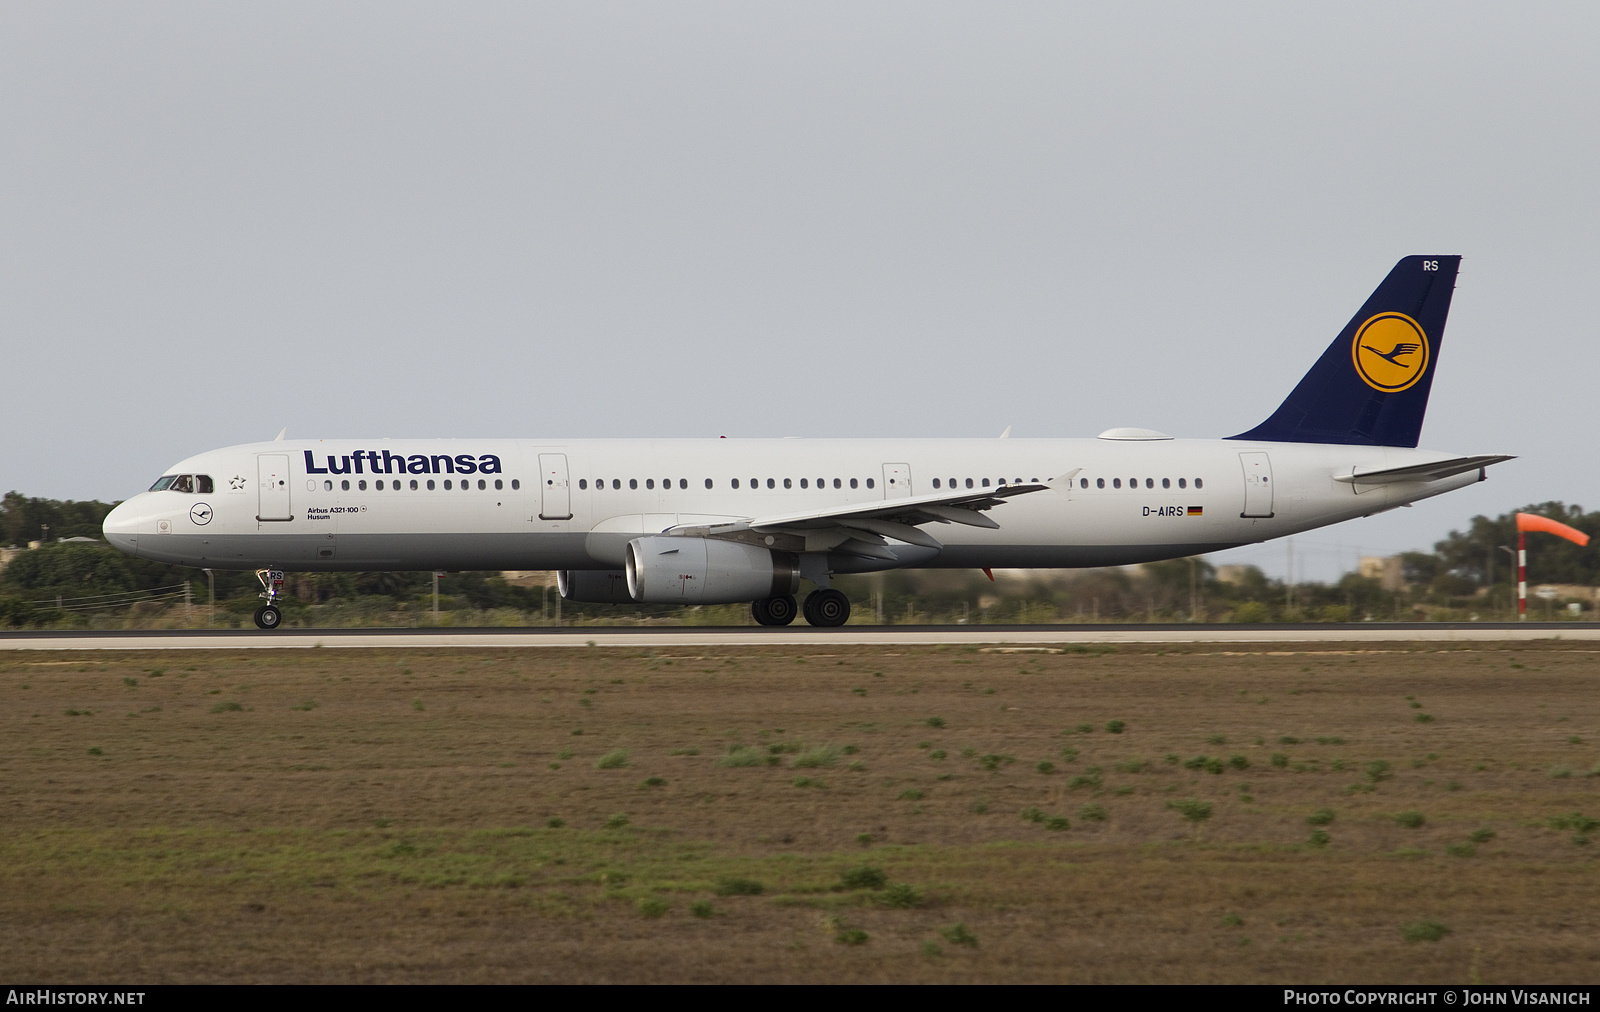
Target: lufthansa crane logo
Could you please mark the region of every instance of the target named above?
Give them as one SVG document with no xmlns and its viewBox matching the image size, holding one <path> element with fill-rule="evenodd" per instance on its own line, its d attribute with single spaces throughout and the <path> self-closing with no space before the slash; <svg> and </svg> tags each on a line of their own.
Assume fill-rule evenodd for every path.
<svg viewBox="0 0 1600 1012">
<path fill-rule="evenodd" d="M 1404 314 L 1389 312 L 1376 315 L 1366 320 L 1357 330 L 1352 345 L 1352 354 L 1356 371 L 1370 387 L 1383 392 L 1398 392 L 1411 388 L 1425 373 L 1429 362 L 1430 348 L 1427 336 L 1417 322 Z"/>
</svg>

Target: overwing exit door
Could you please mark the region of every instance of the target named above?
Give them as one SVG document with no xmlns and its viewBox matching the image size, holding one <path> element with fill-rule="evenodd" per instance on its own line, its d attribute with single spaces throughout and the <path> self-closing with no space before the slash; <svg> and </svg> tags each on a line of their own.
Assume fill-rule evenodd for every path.
<svg viewBox="0 0 1600 1012">
<path fill-rule="evenodd" d="M 1272 471 L 1267 452 L 1245 452 L 1240 454 L 1245 483 L 1245 503 L 1241 518 L 1269 518 L 1274 515 L 1273 504 Z"/>
<path fill-rule="evenodd" d="M 545 520 L 567 520 L 572 518 L 567 460 L 565 454 L 539 454 L 541 502 L 539 517 Z"/>
<path fill-rule="evenodd" d="M 908 497 L 912 494 L 909 463 L 885 463 L 882 468 L 884 488 L 884 498 L 889 499 L 895 498 Z"/>
<path fill-rule="evenodd" d="M 289 471 L 289 458 L 287 454 L 258 454 L 258 521 L 291 521 L 293 517 L 290 500 Z"/>
</svg>

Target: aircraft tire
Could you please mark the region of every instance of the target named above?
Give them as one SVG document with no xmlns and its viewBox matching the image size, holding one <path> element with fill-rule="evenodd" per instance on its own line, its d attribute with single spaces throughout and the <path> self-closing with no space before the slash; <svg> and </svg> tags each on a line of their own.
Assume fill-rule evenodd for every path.
<svg viewBox="0 0 1600 1012">
<path fill-rule="evenodd" d="M 837 627 L 845 625 L 850 617 L 851 609 L 848 597 L 838 590 L 829 589 L 816 591 L 807 597 L 805 604 L 805 618 L 809 624 L 819 627 Z"/>
<path fill-rule="evenodd" d="M 752 615 L 759 624 L 766 626 L 786 626 L 793 622 L 797 612 L 797 605 L 794 596 L 782 596 L 752 602 Z"/>
<path fill-rule="evenodd" d="M 280 627 L 282 619 L 281 611 L 273 605 L 264 605 L 256 610 L 254 617 L 255 623 L 258 628 L 270 631 Z"/>
</svg>

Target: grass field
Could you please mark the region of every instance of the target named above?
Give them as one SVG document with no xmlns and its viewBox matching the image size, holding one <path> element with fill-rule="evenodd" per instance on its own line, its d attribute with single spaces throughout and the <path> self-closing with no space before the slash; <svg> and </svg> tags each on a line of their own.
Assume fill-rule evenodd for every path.
<svg viewBox="0 0 1600 1012">
<path fill-rule="evenodd" d="M 1557 644 L 1500 648 L 1082 650 L 1057 653 L 929 647 L 840 647 L 800 648 L 32 653 L 0 652 L 0 976 L 40 982 L 546 981 L 1591 982 L 1600 977 L 1600 652 Z"/>
</svg>

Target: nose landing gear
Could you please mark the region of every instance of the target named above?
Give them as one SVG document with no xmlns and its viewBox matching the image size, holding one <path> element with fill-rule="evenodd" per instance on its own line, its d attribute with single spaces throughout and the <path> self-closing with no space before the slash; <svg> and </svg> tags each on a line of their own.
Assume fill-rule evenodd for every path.
<svg viewBox="0 0 1600 1012">
<path fill-rule="evenodd" d="M 257 570 L 256 574 L 264 589 L 260 596 L 266 599 L 268 603 L 255 610 L 254 619 L 256 626 L 263 630 L 273 630 L 280 627 L 282 620 L 282 614 L 275 602 L 284 581 L 284 572 L 277 570 Z"/>
</svg>

